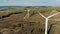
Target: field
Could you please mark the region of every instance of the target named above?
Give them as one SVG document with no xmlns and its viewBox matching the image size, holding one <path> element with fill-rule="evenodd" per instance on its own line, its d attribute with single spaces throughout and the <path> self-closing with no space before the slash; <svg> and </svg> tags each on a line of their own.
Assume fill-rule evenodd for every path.
<svg viewBox="0 0 60 34">
<path fill-rule="evenodd" d="M 47 17 L 55 13 L 60 12 L 60 8 L 58 7 L 49 7 L 43 8 L 39 8 L 33 7 L 35 8 L 13 8 L 7 9 L 3 10 L 5 9 L 1 10 L 0 11 L 0 34 L 45 34 L 45 20 L 39 13 L 43 14 L 46 18 Z M 49 19 L 49 23 L 48 30 L 49 33 L 47 34 L 60 34 L 57 32 L 60 32 L 59 29 L 58 25 L 59 26 L 60 26 L 60 22 L 59 17 L 60 19 L 60 14 L 57 15 Z M 29 16 L 27 10 L 31 10 L 29 12 Z M 39 11 L 39 12 L 38 13 L 38 11 Z M 56 30 L 56 31 L 55 32 L 55 30 Z"/>
</svg>

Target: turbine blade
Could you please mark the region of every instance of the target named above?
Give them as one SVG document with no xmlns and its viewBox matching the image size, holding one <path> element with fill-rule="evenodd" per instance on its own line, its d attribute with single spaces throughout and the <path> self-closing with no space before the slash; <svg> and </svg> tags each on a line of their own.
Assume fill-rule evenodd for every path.
<svg viewBox="0 0 60 34">
<path fill-rule="evenodd" d="M 47 18 L 45 16 L 38 11 L 39 15 L 40 15 L 44 18 Z"/>
<path fill-rule="evenodd" d="M 59 12 L 56 13 L 47 17 L 48 18 L 50 18 L 58 14 Z"/>
</svg>

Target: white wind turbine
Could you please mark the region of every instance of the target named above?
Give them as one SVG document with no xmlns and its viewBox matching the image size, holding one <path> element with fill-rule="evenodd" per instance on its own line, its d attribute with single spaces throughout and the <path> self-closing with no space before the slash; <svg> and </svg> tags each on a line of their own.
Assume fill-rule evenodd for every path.
<svg viewBox="0 0 60 34">
<path fill-rule="evenodd" d="M 46 17 L 38 11 L 39 15 L 41 15 L 44 19 L 45 17 L 45 34 L 47 34 L 48 30 L 48 22 L 49 18 L 50 18 L 58 14 L 60 12 L 58 12 L 47 17 Z"/>
<path fill-rule="evenodd" d="M 23 18 L 25 19 L 30 17 L 29 12 L 30 12 L 30 8 L 28 11 L 27 9 L 27 13 L 25 17 Z"/>
</svg>

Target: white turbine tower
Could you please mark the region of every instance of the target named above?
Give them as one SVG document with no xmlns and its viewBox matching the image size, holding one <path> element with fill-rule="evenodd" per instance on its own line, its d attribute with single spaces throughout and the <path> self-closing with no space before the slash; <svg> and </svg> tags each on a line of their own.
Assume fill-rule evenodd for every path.
<svg viewBox="0 0 60 34">
<path fill-rule="evenodd" d="M 46 17 L 38 11 L 39 15 L 41 15 L 44 19 L 45 17 L 45 34 L 47 34 L 48 30 L 48 22 L 49 18 L 50 18 L 58 14 L 60 12 L 58 12 L 47 17 Z"/>
</svg>

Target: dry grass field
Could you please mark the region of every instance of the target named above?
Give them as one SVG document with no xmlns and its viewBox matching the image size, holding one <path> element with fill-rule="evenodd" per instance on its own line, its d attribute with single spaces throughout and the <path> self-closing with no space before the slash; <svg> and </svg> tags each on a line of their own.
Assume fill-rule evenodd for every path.
<svg viewBox="0 0 60 34">
<path fill-rule="evenodd" d="M 47 17 L 48 16 L 51 15 L 57 12 L 60 12 L 60 10 L 59 10 L 60 8 L 13 8 L 14 9 L 0 10 L 0 34 L 44 34 L 45 33 L 45 19 L 41 15 L 39 15 L 38 11 L 43 14 L 43 15 Z M 60 16 L 59 16 L 60 14 L 57 15 L 49 19 L 49 27 L 48 27 L 49 34 L 60 34 L 58 32 L 60 32 L 60 30 L 58 29 L 59 28 L 53 25 L 60 25 L 60 21 L 58 20 L 60 18 Z M 26 17 L 25 19 L 24 18 L 26 16 L 27 13 L 27 10 L 31 9 L 29 13 L 29 18 Z M 53 10 L 56 10 L 56 11 L 53 11 Z M 49 30 L 49 29 L 51 29 Z M 52 25 L 52 26 L 51 26 Z M 51 28 L 50 27 L 51 27 Z M 56 30 L 56 31 L 55 31 Z"/>
</svg>

